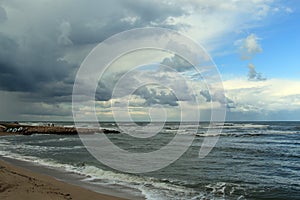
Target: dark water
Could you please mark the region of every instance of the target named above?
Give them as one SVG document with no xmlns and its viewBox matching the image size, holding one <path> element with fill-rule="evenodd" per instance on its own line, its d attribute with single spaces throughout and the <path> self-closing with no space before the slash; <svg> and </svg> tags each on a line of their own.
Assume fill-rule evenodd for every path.
<svg viewBox="0 0 300 200">
<path fill-rule="evenodd" d="M 57 168 L 82 175 L 86 177 L 83 181 L 112 188 L 126 185 L 127 192 L 137 192 L 149 199 L 258 199 L 300 199 L 300 122 L 237 122 L 233 123 L 226 123 L 217 144 L 208 156 L 202 159 L 197 157 L 206 132 L 208 123 L 201 123 L 197 126 L 188 123 L 184 124 L 184 131 L 177 132 L 179 123 L 166 123 L 160 133 L 150 139 L 134 139 L 125 134 L 113 135 L 108 136 L 112 142 L 126 150 L 136 152 L 149 152 L 160 148 L 165 145 L 177 134 L 189 135 L 196 130 L 197 134 L 192 145 L 186 153 L 174 163 L 169 166 L 158 171 L 138 175 L 119 172 L 103 165 L 91 156 L 82 144 L 78 136 L 37 135 L 27 136 L 6 136 L 0 138 L 0 155 L 36 163 L 44 166 Z M 117 129 L 116 123 L 103 123 L 102 127 Z M 73 125 L 63 122 L 56 125 Z M 84 126 L 94 126 L 88 123 Z"/>
</svg>

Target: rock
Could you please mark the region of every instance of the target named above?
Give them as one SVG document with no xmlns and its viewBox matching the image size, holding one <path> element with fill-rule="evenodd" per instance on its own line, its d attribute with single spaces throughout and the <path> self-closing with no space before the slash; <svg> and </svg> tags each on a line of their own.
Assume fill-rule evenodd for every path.
<svg viewBox="0 0 300 200">
<path fill-rule="evenodd" d="M 4 132 L 6 129 L 6 127 L 2 125 L 0 125 L 0 132 Z"/>
<path fill-rule="evenodd" d="M 116 130 L 103 129 L 103 133 L 108 134 L 118 134 L 121 132 Z"/>
</svg>

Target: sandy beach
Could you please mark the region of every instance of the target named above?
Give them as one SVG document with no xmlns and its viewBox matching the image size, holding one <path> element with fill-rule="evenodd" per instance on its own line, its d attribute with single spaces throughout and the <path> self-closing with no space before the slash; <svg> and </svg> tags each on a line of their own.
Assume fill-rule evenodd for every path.
<svg viewBox="0 0 300 200">
<path fill-rule="evenodd" d="M 59 181 L 53 178 L 48 176 L 35 173 L 12 165 L 7 163 L 0 159 L 0 199 L 7 200 L 24 200 L 28 199 L 33 200 L 38 200 L 42 199 L 49 200 L 81 200 L 85 199 L 102 200 L 121 200 L 121 198 L 111 196 L 98 193 Z"/>
</svg>

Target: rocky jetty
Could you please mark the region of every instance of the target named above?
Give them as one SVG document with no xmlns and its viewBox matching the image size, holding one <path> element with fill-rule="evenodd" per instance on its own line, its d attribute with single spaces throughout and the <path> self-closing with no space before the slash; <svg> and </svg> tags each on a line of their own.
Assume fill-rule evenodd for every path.
<svg viewBox="0 0 300 200">
<path fill-rule="evenodd" d="M 97 133 L 112 134 L 116 134 L 121 133 L 117 130 L 100 129 L 82 128 L 76 129 L 75 127 L 71 127 L 55 126 L 52 124 L 47 125 L 49 126 L 33 126 L 23 125 L 16 123 L 1 123 L 0 126 L 0 132 L 4 132 L 8 134 L 19 134 L 23 135 L 40 134 L 53 134 L 70 135 L 74 135 L 78 134 L 78 132 L 82 133 L 91 134 Z"/>
</svg>

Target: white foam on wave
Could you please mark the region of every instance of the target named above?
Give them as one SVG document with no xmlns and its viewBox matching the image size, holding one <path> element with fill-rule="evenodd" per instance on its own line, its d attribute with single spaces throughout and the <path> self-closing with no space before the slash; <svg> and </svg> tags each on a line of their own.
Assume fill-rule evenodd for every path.
<svg viewBox="0 0 300 200">
<path fill-rule="evenodd" d="M 248 129 L 252 128 L 257 129 L 264 129 L 269 127 L 269 125 L 259 124 L 255 124 L 251 123 L 247 124 L 239 123 L 227 123 L 223 124 L 214 124 L 214 125 L 210 127 L 208 126 L 202 128 L 209 129 L 221 129 L 219 128 L 226 129 Z"/>
<path fill-rule="evenodd" d="M 60 138 L 57 140 L 62 141 L 76 141 L 79 140 L 77 141 L 81 140 L 77 137 L 66 137 L 64 138 Z"/>
<path fill-rule="evenodd" d="M 5 157 L 22 161 L 33 163 L 45 166 L 62 167 L 62 165 L 57 164 L 57 163 L 50 160 L 41 159 L 37 157 L 31 156 L 27 156 L 16 153 L 14 153 L 10 151 L 4 151 L 0 150 L 0 156 Z"/>
<path fill-rule="evenodd" d="M 145 177 L 141 176 L 110 171 L 101 169 L 95 166 L 89 165 L 83 165 L 79 166 L 68 164 L 63 164 L 56 161 L 52 159 L 45 159 L 33 156 L 27 156 L 16 153 L 10 151 L 11 143 L 4 141 L 0 146 L 0 154 L 1 156 L 23 161 L 50 168 L 53 168 L 81 175 L 86 177 L 85 181 L 92 182 L 90 183 L 114 187 L 114 186 L 118 185 L 128 187 L 133 189 L 138 190 L 144 195 L 146 199 L 151 200 L 157 200 L 182 199 L 188 197 L 199 195 L 199 192 L 196 192 L 191 189 L 181 186 L 176 185 L 169 182 L 163 181 L 163 182 L 158 179 L 151 177 Z M 69 148 L 70 147 L 59 147 L 39 146 L 20 144 L 14 144 L 14 150 L 17 149 L 25 153 L 28 149 L 32 152 L 45 152 L 45 151 Z M 2 151 L 3 148 L 6 151 Z M 84 146 L 80 146 L 81 148 Z"/>
<path fill-rule="evenodd" d="M 179 186 L 168 183 L 161 182 L 157 179 L 149 177 L 144 177 L 136 175 L 126 174 L 110 171 L 104 170 L 99 168 L 95 166 L 88 165 L 82 166 L 76 166 L 69 164 L 63 164 L 56 161 L 52 159 L 44 159 L 33 156 L 27 156 L 16 153 L 9 151 L 4 151 L 0 150 L 0 156 L 14 159 L 32 163 L 37 165 L 55 169 L 62 170 L 73 173 L 88 177 L 84 180 L 95 184 L 104 185 L 108 185 L 112 186 L 117 185 L 128 187 L 139 190 L 148 200 L 155 200 L 159 199 L 163 200 L 170 199 L 176 199 L 176 195 L 180 194 L 184 196 L 195 192 L 190 189 L 186 188 L 182 186 Z M 29 148 L 22 145 L 20 145 L 16 148 Z M 99 180 L 99 182 L 95 182 L 92 180 Z"/>
<path fill-rule="evenodd" d="M 291 131 L 273 130 L 258 130 L 256 129 L 250 130 L 246 132 L 240 131 L 242 132 L 237 132 L 231 131 L 227 129 L 227 130 L 220 133 L 199 133 L 195 134 L 195 136 L 200 137 L 208 137 L 225 136 L 242 137 L 260 136 L 263 135 L 281 135 L 296 134 L 299 132 L 297 131 Z"/>
<path fill-rule="evenodd" d="M 21 124 L 19 125 L 28 126 L 43 126 L 48 124 L 44 122 L 22 122 L 18 124 Z"/>
<path fill-rule="evenodd" d="M 41 144 L 54 142 L 58 142 L 69 141 L 67 142 L 71 141 L 69 142 L 74 141 L 79 141 L 80 139 L 76 137 L 63 137 L 65 138 L 60 138 L 46 139 L 36 140 L 32 141 L 32 143 L 37 144 Z M 30 136 L 32 137 L 36 137 L 40 136 L 43 137 L 48 135 L 49 136 L 53 136 L 50 134 L 44 134 L 42 135 L 38 134 L 34 134 Z"/>
<path fill-rule="evenodd" d="M 239 192 L 237 193 L 242 193 L 246 194 L 245 188 L 242 188 L 240 185 L 232 183 L 220 182 L 218 182 L 214 183 L 206 185 L 206 188 L 211 191 L 206 195 L 209 197 L 213 197 L 213 199 L 219 200 L 223 200 L 228 199 L 228 197 L 233 195 L 237 190 Z M 239 199 L 244 199 L 244 195 L 238 194 L 240 195 L 236 198 Z"/>
<path fill-rule="evenodd" d="M 23 150 L 28 152 L 28 150 L 31 151 L 33 150 L 39 152 L 46 152 L 50 150 L 51 151 L 71 150 L 80 149 L 85 149 L 85 147 L 83 146 L 75 146 L 65 147 L 47 146 L 38 146 L 27 144 L 14 144 L 13 147 L 14 149 Z M 5 143 L 7 144 L 2 143 L 1 145 L 3 148 L 5 144 L 8 148 L 10 144 L 11 143 Z"/>
<path fill-rule="evenodd" d="M 270 125 L 256 124 L 243 124 L 242 128 L 268 128 L 269 126 Z"/>
<path fill-rule="evenodd" d="M 102 180 L 98 184 L 104 183 L 104 185 L 110 184 L 114 184 L 132 187 L 132 188 L 140 190 L 145 197 L 150 200 L 154 200 L 161 199 L 165 200 L 168 195 L 172 197 L 171 199 L 176 199 L 176 195 L 175 197 L 174 194 L 178 194 L 180 193 L 185 196 L 192 193 L 196 193 L 194 191 L 188 188 L 182 186 L 178 186 L 170 183 L 164 183 L 157 179 L 149 177 L 144 177 L 136 175 L 119 173 L 100 169 L 100 168 L 94 166 L 86 165 L 86 166 L 69 169 L 71 172 L 90 177 L 86 181 L 91 181 L 99 179 Z"/>
<path fill-rule="evenodd" d="M 10 142 L 4 139 L 1 139 L 0 141 L 0 145 L 9 145 L 10 143 Z"/>
</svg>

